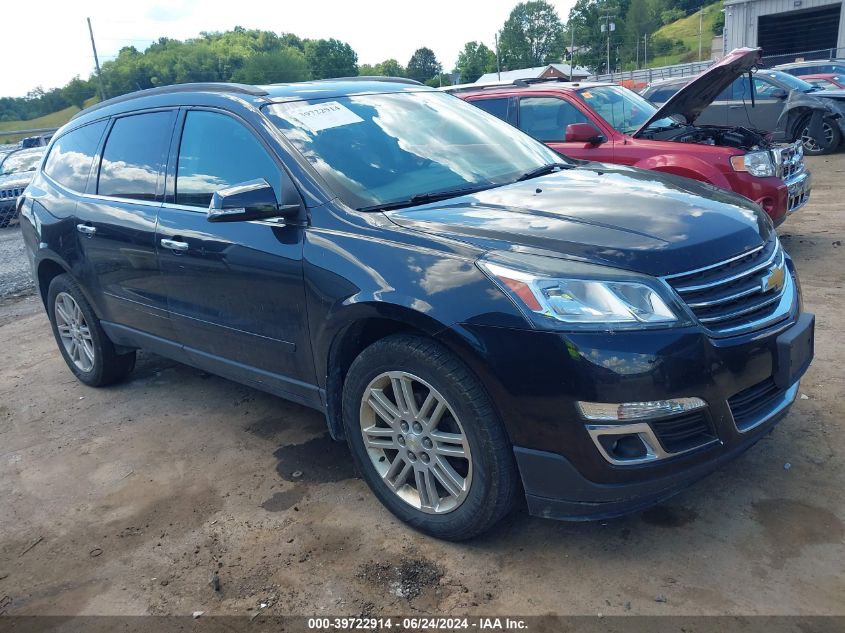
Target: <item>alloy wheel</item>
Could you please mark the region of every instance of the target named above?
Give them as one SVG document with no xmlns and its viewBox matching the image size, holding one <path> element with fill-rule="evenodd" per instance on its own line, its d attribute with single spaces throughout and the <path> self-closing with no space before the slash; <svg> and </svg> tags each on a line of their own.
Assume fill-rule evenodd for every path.
<svg viewBox="0 0 845 633">
<path fill-rule="evenodd" d="M 403 371 L 393 371 L 380 374 L 370 382 L 363 395 L 360 410 L 360 424 L 365 448 L 375 469 L 389 489 L 411 506 L 425 513 L 441 514 L 456 510 L 465 499 L 470 489 L 472 477 L 472 460 L 469 444 L 460 421 L 454 409 L 440 392 L 419 377 Z"/>
<path fill-rule="evenodd" d="M 823 130 L 825 141 L 825 146 L 820 146 L 815 138 L 809 135 L 809 128 L 805 128 L 802 132 L 802 143 L 805 150 L 813 152 L 814 151 L 820 151 L 833 144 L 834 136 L 834 132 L 832 127 L 829 123 L 825 122 L 823 124 Z"/>
<path fill-rule="evenodd" d="M 56 296 L 55 305 L 55 320 L 60 339 L 68 356 L 77 368 L 84 372 L 92 371 L 95 359 L 94 344 L 89 327 L 79 305 L 71 295 L 65 292 L 61 292 Z"/>
</svg>

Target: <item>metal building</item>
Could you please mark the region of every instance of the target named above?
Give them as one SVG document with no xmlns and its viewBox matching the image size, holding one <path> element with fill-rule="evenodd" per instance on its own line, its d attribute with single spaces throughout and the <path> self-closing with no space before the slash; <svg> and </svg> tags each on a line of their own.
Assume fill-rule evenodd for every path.
<svg viewBox="0 0 845 633">
<path fill-rule="evenodd" d="M 725 0 L 724 50 L 729 51 L 742 46 L 762 47 L 764 56 L 777 64 L 800 59 L 819 59 L 835 57 L 845 57 L 845 13 L 842 0 Z"/>
</svg>

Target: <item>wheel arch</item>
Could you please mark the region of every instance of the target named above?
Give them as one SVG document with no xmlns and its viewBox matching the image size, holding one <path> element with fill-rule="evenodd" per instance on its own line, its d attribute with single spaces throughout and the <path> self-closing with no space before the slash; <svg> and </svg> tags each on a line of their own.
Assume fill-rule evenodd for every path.
<svg viewBox="0 0 845 633">
<path fill-rule="evenodd" d="M 362 351 L 377 341 L 399 333 L 413 334 L 432 339 L 447 327 L 430 317 L 410 308 L 394 304 L 377 303 L 373 304 L 357 304 L 346 311 L 343 319 L 324 329 L 323 343 L 315 346 L 318 374 L 325 378 L 325 397 L 327 425 L 332 438 L 339 441 L 345 439 L 342 420 L 342 392 L 349 367 Z"/>
<path fill-rule="evenodd" d="M 57 260 L 52 258 L 44 258 L 38 263 L 36 275 L 39 293 L 45 308 L 47 308 L 47 298 L 49 287 L 53 279 L 62 274 L 70 274 L 69 269 Z"/>
</svg>

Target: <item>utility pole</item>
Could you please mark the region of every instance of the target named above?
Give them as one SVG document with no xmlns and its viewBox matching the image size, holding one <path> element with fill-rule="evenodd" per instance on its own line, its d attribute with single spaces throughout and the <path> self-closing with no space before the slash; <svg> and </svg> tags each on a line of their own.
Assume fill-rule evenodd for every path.
<svg viewBox="0 0 845 633">
<path fill-rule="evenodd" d="M 610 54 L 611 32 L 615 31 L 615 23 L 610 21 L 617 16 L 610 14 L 609 10 L 606 10 L 606 14 L 601 18 L 604 19 L 604 24 L 601 25 L 601 32 L 607 32 L 606 66 L 607 72 L 612 77 L 612 72 L 610 64 Z"/>
<path fill-rule="evenodd" d="M 96 68 L 100 92 L 101 101 L 105 101 L 105 93 L 102 80 L 101 71 L 98 59 L 94 38 L 90 17 L 87 20 L 87 21 Z"/>
<path fill-rule="evenodd" d="M 494 38 L 496 53 L 497 73 L 497 77 L 498 81 L 501 81 L 500 57 L 499 52 L 498 33 L 494 33 Z"/>
<path fill-rule="evenodd" d="M 698 62 L 702 61 L 702 41 L 703 19 L 703 6 L 699 10 L 699 20 L 698 43 Z"/>
<path fill-rule="evenodd" d="M 571 83 L 573 80 L 574 66 L 575 36 L 575 28 L 570 19 L 571 36 L 570 59 L 570 75 L 569 79 Z"/>
<path fill-rule="evenodd" d="M 648 33 L 644 34 L 644 65 L 643 63 L 644 68 L 648 68 L 647 53 L 647 47 Z"/>
</svg>

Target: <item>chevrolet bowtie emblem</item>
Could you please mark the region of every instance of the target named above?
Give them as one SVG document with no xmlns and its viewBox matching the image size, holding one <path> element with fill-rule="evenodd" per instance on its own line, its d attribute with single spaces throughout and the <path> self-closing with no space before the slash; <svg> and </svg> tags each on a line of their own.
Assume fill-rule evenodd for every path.
<svg viewBox="0 0 845 633">
<path fill-rule="evenodd" d="M 785 280 L 785 274 L 784 267 L 782 265 L 773 267 L 762 277 L 761 284 L 763 293 L 773 290 L 779 291 L 783 287 Z"/>
</svg>

